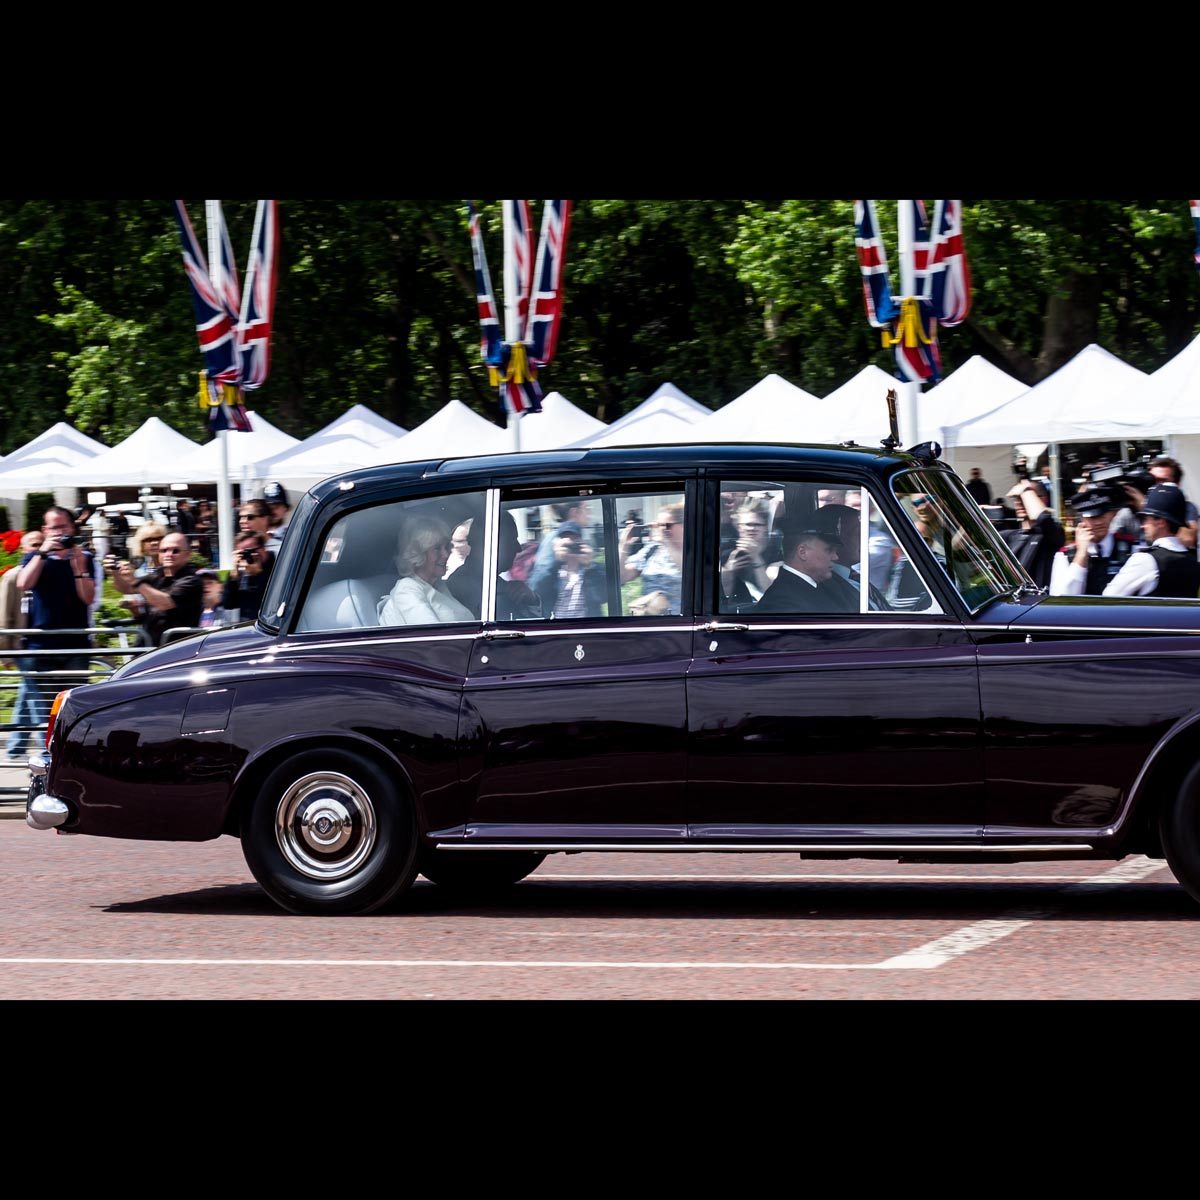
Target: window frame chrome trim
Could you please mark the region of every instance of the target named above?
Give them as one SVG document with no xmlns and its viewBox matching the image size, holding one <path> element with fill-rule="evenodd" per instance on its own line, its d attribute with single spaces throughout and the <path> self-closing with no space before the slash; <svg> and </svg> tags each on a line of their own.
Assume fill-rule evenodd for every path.
<svg viewBox="0 0 1200 1200">
<path fill-rule="evenodd" d="M 483 590 L 481 598 L 480 615 L 482 621 L 485 625 L 494 623 L 498 552 L 498 534 L 500 490 L 497 486 L 488 486 L 485 495 L 485 533 L 482 551 L 484 559 Z"/>
</svg>

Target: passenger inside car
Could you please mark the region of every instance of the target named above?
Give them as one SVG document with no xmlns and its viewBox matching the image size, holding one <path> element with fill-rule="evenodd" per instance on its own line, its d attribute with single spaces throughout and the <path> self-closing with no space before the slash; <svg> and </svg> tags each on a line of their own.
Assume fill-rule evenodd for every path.
<svg viewBox="0 0 1200 1200">
<path fill-rule="evenodd" d="M 417 516 L 406 521 L 398 534 L 396 564 L 400 576 L 387 596 L 379 601 L 378 614 L 380 626 L 419 625 L 475 620 L 475 614 L 455 598 L 443 578 L 451 550 L 450 529 L 443 521 L 433 517 Z"/>
</svg>

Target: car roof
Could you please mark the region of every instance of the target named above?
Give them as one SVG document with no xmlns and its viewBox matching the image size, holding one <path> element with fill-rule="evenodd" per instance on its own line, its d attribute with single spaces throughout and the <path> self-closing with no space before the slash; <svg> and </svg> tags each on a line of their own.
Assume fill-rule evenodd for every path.
<svg viewBox="0 0 1200 1200">
<path fill-rule="evenodd" d="M 324 500 L 330 493 L 360 487 L 435 476 L 527 474 L 533 472 L 610 474 L 626 468 L 644 470 L 649 467 L 680 471 L 706 467 L 758 469 L 768 464 L 802 464 L 810 467 L 852 469 L 885 476 L 899 466 L 930 466 L 932 462 L 907 453 L 847 444 L 837 445 L 725 443 L 694 443 L 538 451 L 440 459 L 363 468 L 324 480 L 310 488 L 315 499 Z"/>
</svg>

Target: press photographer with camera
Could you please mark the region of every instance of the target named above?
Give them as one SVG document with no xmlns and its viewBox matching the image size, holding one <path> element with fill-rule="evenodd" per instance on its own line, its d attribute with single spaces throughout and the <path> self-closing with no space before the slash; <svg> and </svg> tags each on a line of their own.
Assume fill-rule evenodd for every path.
<svg viewBox="0 0 1200 1200">
<path fill-rule="evenodd" d="M 266 538 L 261 534 L 243 531 L 236 538 L 233 565 L 225 585 L 223 606 L 235 621 L 256 620 L 260 610 L 261 600 L 275 562 L 275 556 L 268 552 Z"/>
<path fill-rule="evenodd" d="M 1132 463 L 1115 464 L 1123 472 L 1119 479 L 1126 494 L 1130 497 L 1135 511 L 1144 507 L 1149 490 L 1157 484 L 1171 484 L 1180 488 L 1184 470 L 1177 460 L 1168 456 L 1161 455 Z M 1195 505 L 1185 498 L 1185 519 L 1178 529 L 1177 537 L 1185 548 L 1194 551 L 1197 544 L 1197 534 L 1200 529 L 1200 515 Z"/>
<path fill-rule="evenodd" d="M 84 630 L 88 625 L 89 608 L 95 597 L 96 588 L 92 555 L 84 549 L 86 539 L 78 533 L 73 514 L 66 508 L 53 506 L 44 511 L 41 549 L 25 554 L 17 575 L 16 586 L 20 592 L 30 592 L 29 628 L 44 631 L 63 629 Z M 56 650 L 79 649 L 83 654 L 38 658 L 34 661 L 38 671 L 87 671 L 88 633 L 58 634 L 43 632 L 27 635 L 25 648 L 31 650 Z M 59 677 L 37 681 L 40 703 L 39 720 L 47 717 L 55 695 L 73 681 Z"/>
<path fill-rule="evenodd" d="M 1002 536 L 1039 588 L 1047 588 L 1050 584 L 1053 560 L 1065 542 L 1065 533 L 1049 508 L 1050 496 L 1047 488 L 1040 480 L 1024 478 L 1008 492 L 1022 525 L 1017 529 L 1003 531 Z"/>
<path fill-rule="evenodd" d="M 167 630 L 174 628 L 193 628 L 198 627 L 203 604 L 203 584 L 190 560 L 190 552 L 186 538 L 182 533 L 172 532 L 163 537 L 159 549 L 161 568 L 147 576 L 138 579 L 129 561 L 106 560 L 106 569 L 117 590 L 126 595 L 136 594 L 145 602 L 146 608 L 141 620 L 147 638 L 152 645 L 159 646 Z"/>
</svg>

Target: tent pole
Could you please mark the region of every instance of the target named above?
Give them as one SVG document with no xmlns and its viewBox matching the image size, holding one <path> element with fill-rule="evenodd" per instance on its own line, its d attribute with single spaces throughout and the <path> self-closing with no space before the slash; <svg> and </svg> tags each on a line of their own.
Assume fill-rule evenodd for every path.
<svg viewBox="0 0 1200 1200">
<path fill-rule="evenodd" d="M 1064 511 L 1060 474 L 1061 467 L 1060 460 L 1060 443 L 1052 442 L 1049 447 L 1050 490 L 1051 494 L 1052 508 L 1056 518 L 1061 525 L 1064 519 Z"/>
</svg>

